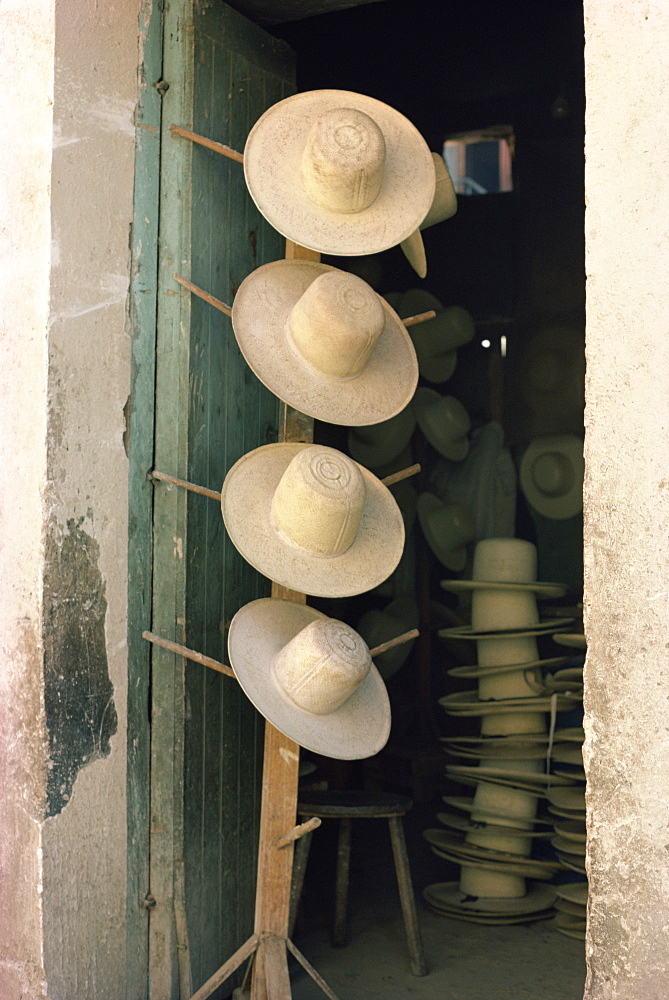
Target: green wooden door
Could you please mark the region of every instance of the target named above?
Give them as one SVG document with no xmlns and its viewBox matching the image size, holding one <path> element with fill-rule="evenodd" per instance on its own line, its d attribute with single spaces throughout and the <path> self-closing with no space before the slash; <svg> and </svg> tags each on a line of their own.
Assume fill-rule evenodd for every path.
<svg viewBox="0 0 669 1000">
<path fill-rule="evenodd" d="M 165 9 L 155 410 L 155 469 L 219 490 L 229 467 L 245 452 L 277 438 L 278 400 L 257 381 L 242 359 L 228 318 L 180 286 L 173 277 L 176 272 L 229 305 L 243 278 L 258 265 L 284 256 L 283 240 L 260 216 L 247 193 L 241 164 L 170 133 L 169 124 L 183 126 L 241 151 L 252 125 L 265 109 L 294 91 L 291 50 L 221 3 L 178 1 Z M 156 903 L 151 911 L 149 938 L 150 998 L 186 997 L 203 983 L 252 932 L 261 766 L 262 721 L 233 680 L 156 648 L 152 652 L 150 889 Z M 269 583 L 243 561 L 226 537 L 218 502 L 159 482 L 154 487 L 153 550 L 153 631 L 224 661 L 228 621 L 242 604 L 269 593 Z"/>
</svg>

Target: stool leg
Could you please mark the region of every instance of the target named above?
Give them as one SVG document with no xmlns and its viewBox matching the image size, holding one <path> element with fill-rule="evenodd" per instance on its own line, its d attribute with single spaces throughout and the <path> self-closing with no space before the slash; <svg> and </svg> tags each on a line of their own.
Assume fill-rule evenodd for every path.
<svg viewBox="0 0 669 1000">
<path fill-rule="evenodd" d="M 346 940 L 346 917 L 351 845 L 351 820 L 348 816 L 340 820 L 338 843 L 335 889 L 335 912 L 333 936 L 333 945 L 337 947 L 345 946 Z"/>
<path fill-rule="evenodd" d="M 415 899 L 407 854 L 402 821 L 401 817 L 389 817 L 388 819 L 399 892 L 411 962 L 411 970 L 414 975 L 419 976 L 425 975 L 427 971 L 415 904 Z"/>
</svg>

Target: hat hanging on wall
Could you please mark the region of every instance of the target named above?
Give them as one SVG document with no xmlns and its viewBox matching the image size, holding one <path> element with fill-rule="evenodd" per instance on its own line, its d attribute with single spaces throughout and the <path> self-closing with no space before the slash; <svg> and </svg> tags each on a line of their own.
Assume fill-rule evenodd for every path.
<svg viewBox="0 0 669 1000">
<path fill-rule="evenodd" d="M 434 152 L 432 154 L 435 169 L 436 183 L 435 195 L 430 210 L 418 229 L 400 244 L 402 251 L 414 270 L 421 278 L 425 278 L 427 274 L 427 261 L 421 231 L 433 225 L 451 218 L 457 211 L 457 198 L 453 183 L 442 155 Z"/>
<path fill-rule="evenodd" d="M 228 635 L 228 650 L 231 664 L 241 687 L 258 710 L 280 731 L 306 749 L 337 759 L 358 759 L 374 755 L 386 744 L 390 729 L 390 706 L 384 683 L 372 662 L 367 645 L 351 627 L 303 604 L 266 597 L 247 604 L 233 616 Z"/>
<path fill-rule="evenodd" d="M 471 341 L 475 334 L 475 325 L 471 314 L 462 306 L 443 307 L 440 301 L 428 292 L 421 289 L 411 289 L 402 295 L 396 308 L 398 314 L 404 319 L 428 310 L 434 310 L 437 314 L 434 318 L 411 326 L 409 330 L 417 355 L 420 375 L 428 381 L 437 384 L 445 382 L 453 375 L 457 362 L 457 349 Z"/>
<path fill-rule="evenodd" d="M 221 492 L 222 515 L 231 540 L 243 557 L 256 569 L 279 584 L 302 593 L 325 597 L 343 597 L 365 592 L 387 578 L 397 566 L 403 550 L 405 532 L 401 512 L 391 492 L 373 474 L 336 449 L 320 445 L 281 443 L 264 445 L 242 456 L 227 474 Z"/>
<path fill-rule="evenodd" d="M 399 456 L 409 443 L 416 425 L 416 419 L 412 403 L 411 401 L 401 411 L 385 421 L 352 429 L 348 433 L 348 450 L 353 459 L 368 468 L 377 468 L 383 466 Z"/>
<path fill-rule="evenodd" d="M 585 360 L 583 327 L 576 324 L 555 323 L 538 330 L 529 340 L 521 358 L 522 381 L 519 387 L 526 404 L 532 414 L 552 422 L 576 419 L 581 420 L 584 403 Z"/>
<path fill-rule="evenodd" d="M 433 494 L 425 492 L 418 495 L 417 512 L 421 528 L 431 550 L 443 565 L 455 572 L 461 571 L 466 564 L 468 543 L 474 539 L 475 525 L 469 510 L 461 504 L 446 504 Z"/>
<path fill-rule="evenodd" d="M 576 516 L 582 510 L 584 465 L 582 439 L 574 435 L 566 434 L 536 438 L 529 443 L 521 459 L 519 476 L 520 484 L 529 504 L 540 514 L 550 519 L 562 520 Z"/>
<path fill-rule="evenodd" d="M 416 127 L 397 110 L 374 98 L 348 91 L 322 89 L 295 94 L 275 104 L 261 116 L 250 131 L 244 150 L 244 169 L 248 190 L 260 212 L 281 234 L 299 244 L 325 254 L 355 256 L 385 251 L 410 236 L 429 213 L 437 187 L 432 153 Z"/>
<path fill-rule="evenodd" d="M 453 396 L 443 396 L 434 389 L 421 386 L 415 392 L 413 405 L 419 427 L 430 444 L 444 457 L 452 461 L 463 461 L 469 450 L 468 434 L 471 427 L 471 420 L 463 404 Z"/>
<path fill-rule="evenodd" d="M 286 403 L 316 419 L 349 426 L 375 424 L 395 416 L 409 404 L 418 381 L 418 365 L 412 341 L 397 314 L 366 282 L 354 275 L 324 264 L 298 260 L 280 260 L 259 267 L 245 278 L 235 296 L 232 311 L 232 325 L 243 356 L 260 381 Z"/>
<path fill-rule="evenodd" d="M 418 626 L 419 622 L 419 613 L 417 603 L 412 595 L 404 595 L 393 600 L 381 609 L 370 609 L 363 614 L 357 624 L 357 630 L 370 648 L 381 644 Z M 378 669 L 384 680 L 390 679 L 402 666 L 413 649 L 415 639 L 394 647 L 378 655 L 375 660 Z"/>
</svg>

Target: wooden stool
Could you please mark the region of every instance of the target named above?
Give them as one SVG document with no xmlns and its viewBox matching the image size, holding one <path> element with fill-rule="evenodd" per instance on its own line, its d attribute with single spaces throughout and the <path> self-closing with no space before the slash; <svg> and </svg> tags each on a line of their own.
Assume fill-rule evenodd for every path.
<svg viewBox="0 0 669 1000">
<path fill-rule="evenodd" d="M 346 939 L 346 913 L 349 877 L 352 820 L 358 818 L 383 818 L 388 820 L 391 841 L 412 972 L 416 976 L 425 975 L 427 971 L 418 922 L 402 820 L 413 804 L 408 796 L 388 793 L 345 790 L 332 790 L 321 792 L 308 792 L 298 800 L 298 814 L 302 817 L 336 818 L 340 820 L 335 888 L 335 911 L 333 941 L 334 946 L 344 946 Z M 293 901 L 293 916 L 301 894 L 312 833 L 307 833 L 297 844 L 294 866 Z"/>
</svg>

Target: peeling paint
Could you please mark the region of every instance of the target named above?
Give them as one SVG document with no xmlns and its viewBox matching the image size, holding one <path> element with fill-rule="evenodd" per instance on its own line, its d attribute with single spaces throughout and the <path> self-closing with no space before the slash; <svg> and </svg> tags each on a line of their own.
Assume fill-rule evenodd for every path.
<svg viewBox="0 0 669 1000">
<path fill-rule="evenodd" d="M 105 637 L 105 620 L 107 609 L 105 585 L 98 566 L 100 551 L 97 541 L 83 530 L 79 521 L 68 520 L 66 532 L 53 521 L 47 533 L 44 584 L 44 664 L 45 706 L 49 753 L 47 785 L 47 815 L 52 816 L 62 811 L 69 800 L 79 770 L 90 762 L 110 755 L 110 738 L 117 732 L 117 715 L 108 667 Z"/>
</svg>

